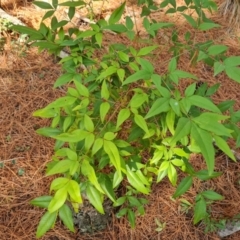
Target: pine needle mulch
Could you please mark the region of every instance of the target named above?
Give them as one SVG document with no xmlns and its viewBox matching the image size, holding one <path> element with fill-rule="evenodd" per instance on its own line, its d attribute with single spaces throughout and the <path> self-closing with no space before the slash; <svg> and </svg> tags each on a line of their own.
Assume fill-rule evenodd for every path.
<svg viewBox="0 0 240 240">
<path fill-rule="evenodd" d="M 61 73 L 61 67 L 56 63 L 55 59 L 44 52 L 39 54 L 36 49 L 30 49 L 17 51 L 9 45 L 0 55 L 0 190 L 0 240 L 15 240 L 36 239 L 35 234 L 38 223 L 43 213 L 41 209 L 33 207 L 28 203 L 35 197 L 48 194 L 51 178 L 44 177 L 45 165 L 50 160 L 53 152 L 53 141 L 37 135 L 35 130 L 48 124 L 48 121 L 32 117 L 32 113 L 65 93 L 60 89 L 53 89 L 54 82 Z M 191 211 L 182 212 L 179 200 L 172 201 L 171 197 L 175 190 L 166 179 L 162 182 L 153 186 L 153 191 L 148 197 L 149 203 L 146 207 L 146 215 L 137 218 L 136 229 L 132 230 L 126 220 L 113 218 L 112 224 L 105 231 L 91 235 L 81 235 L 77 232 L 69 233 L 61 223 L 57 222 L 55 228 L 48 232 L 42 239 L 51 240 L 94 240 L 98 239 L 111 240 L 156 240 L 160 239 L 189 240 L 203 239 L 216 240 L 220 238 L 214 233 L 204 233 L 204 225 L 193 226 L 193 215 Z M 225 196 L 223 201 L 214 203 L 211 208 L 211 215 L 217 219 L 224 218 L 231 218 L 235 215 L 240 213 L 240 164 L 230 161 L 225 155 L 220 153 L 216 158 L 216 171 L 224 172 L 221 177 L 205 182 L 195 180 L 192 188 L 183 197 L 192 204 L 197 193 L 206 189 L 212 189 Z M 222 74 L 213 78 L 213 71 L 202 64 L 192 65 L 188 54 L 183 54 L 180 59 L 179 68 L 188 71 L 197 75 L 201 81 L 206 82 L 210 85 L 221 83 L 220 89 L 214 96 L 214 101 L 218 102 L 229 99 L 236 100 L 236 110 L 240 110 L 239 85 Z M 227 25 L 222 28 L 205 33 L 197 33 L 196 41 L 204 41 L 210 38 L 217 44 L 226 44 L 229 48 L 229 54 L 240 55 L 239 44 L 236 37 L 226 34 Z M 161 73 L 165 71 L 170 57 L 165 47 L 169 44 L 167 38 L 160 34 L 157 39 L 157 43 L 162 45 L 160 52 L 154 55 L 154 64 L 157 72 Z M 198 156 L 192 156 L 191 161 L 196 169 L 206 168 L 204 161 Z M 180 22 L 175 19 L 178 24 L 179 38 L 183 38 L 183 33 L 187 30 L 192 31 L 185 22 Z M 126 38 L 119 38 L 109 35 L 108 42 L 127 42 Z M 166 227 L 160 232 L 156 231 L 156 219 L 162 223 L 166 223 Z M 240 233 L 238 232 L 224 239 L 235 240 L 240 239 Z M 183 81 L 181 88 L 182 92 L 190 81 Z M 164 30 L 164 36 L 170 37 L 168 30 Z M 140 47 L 143 43 L 135 43 Z M 159 18 L 158 12 L 155 18 Z M 218 20 L 217 14 L 214 20 Z M 180 178 L 184 176 L 180 173 Z"/>
</svg>

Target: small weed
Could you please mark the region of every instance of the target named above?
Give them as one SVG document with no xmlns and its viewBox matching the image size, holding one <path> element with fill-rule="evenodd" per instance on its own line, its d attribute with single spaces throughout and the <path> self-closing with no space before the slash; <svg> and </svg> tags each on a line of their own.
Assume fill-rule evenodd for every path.
<svg viewBox="0 0 240 240">
<path fill-rule="evenodd" d="M 19 168 L 17 173 L 19 176 L 23 176 L 25 174 L 25 170 L 23 168 Z"/>
<path fill-rule="evenodd" d="M 160 232 L 164 230 L 166 226 L 166 223 L 165 222 L 161 223 L 157 218 L 155 218 L 155 222 L 157 226 L 157 228 L 155 230 L 158 232 Z"/>
</svg>

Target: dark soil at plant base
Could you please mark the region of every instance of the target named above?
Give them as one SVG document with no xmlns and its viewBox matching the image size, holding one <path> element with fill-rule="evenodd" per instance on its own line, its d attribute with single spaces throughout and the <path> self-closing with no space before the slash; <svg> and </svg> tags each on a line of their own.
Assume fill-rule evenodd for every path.
<svg viewBox="0 0 240 240">
<path fill-rule="evenodd" d="M 32 112 L 44 106 L 64 93 L 62 89 L 52 90 L 53 83 L 61 73 L 61 69 L 50 55 L 44 52 L 39 54 L 36 49 L 28 49 L 24 53 L 22 48 L 14 48 L 10 45 L 11 35 L 4 51 L 0 53 L 0 166 L 0 240 L 15 240 L 36 239 L 35 234 L 39 220 L 43 213 L 41 209 L 32 207 L 28 202 L 35 197 L 48 194 L 51 178 L 44 177 L 44 169 L 46 164 L 50 159 L 53 152 L 53 141 L 39 136 L 34 132 L 37 128 L 47 125 L 48 121 L 32 117 Z M 146 215 L 137 218 L 136 229 L 132 230 L 125 219 L 116 219 L 113 215 L 112 224 L 105 231 L 90 235 L 82 235 L 78 233 L 69 233 L 59 221 L 53 230 L 49 231 L 43 238 L 48 240 L 93 239 L 120 240 L 124 239 L 145 240 L 172 239 L 177 240 L 220 239 L 215 233 L 204 234 L 204 225 L 193 226 L 191 212 L 185 214 L 181 210 L 179 200 L 174 201 L 170 198 L 175 190 L 167 180 L 153 186 L 153 191 L 148 197 L 149 203 L 146 207 Z M 222 171 L 223 175 L 216 179 L 206 182 L 195 181 L 189 192 L 184 195 L 185 199 L 192 203 L 197 193 L 205 189 L 212 189 L 225 196 L 225 200 L 212 205 L 212 215 L 217 219 L 222 217 L 231 218 L 235 215 L 240 213 L 240 164 L 232 162 L 223 153 L 216 157 L 216 171 Z M 218 102 L 228 99 L 236 100 L 236 109 L 240 109 L 239 85 L 222 74 L 214 78 L 212 70 L 207 68 L 202 64 L 191 66 L 189 56 L 183 54 L 180 60 L 179 68 L 196 74 L 201 80 L 211 85 L 215 83 L 221 83 L 221 87 L 214 97 L 214 101 Z M 236 55 L 240 53 L 237 37 L 227 34 L 227 26 L 223 26 L 220 30 L 213 30 L 207 33 L 201 32 L 197 33 L 197 41 L 204 41 L 212 38 L 217 44 L 226 44 L 229 48 L 229 54 Z M 158 74 L 164 72 L 170 57 L 166 50 L 167 38 L 160 34 L 156 41 L 163 46 L 153 59 Z M 34 26 L 40 19 L 33 12 L 33 8 L 25 4 L 24 8 L 20 6 L 14 9 L 8 8 L 11 14 L 20 15 L 22 19 Z M 203 159 L 198 156 L 192 156 L 191 161 L 196 169 L 206 168 Z M 180 35 L 188 30 L 193 31 L 186 23 L 178 21 L 177 27 Z M 119 37 L 107 35 L 108 42 L 121 42 L 128 43 L 124 37 Z M 158 219 L 162 223 L 166 222 L 166 227 L 160 232 L 156 231 L 157 226 L 154 219 Z M 224 239 L 233 240 L 240 239 L 240 231 Z M 182 91 L 189 82 L 184 80 L 181 85 Z M 170 36 L 170 31 L 164 29 L 164 36 Z M 133 43 L 140 47 L 144 43 Z M 221 19 L 216 15 L 215 20 Z"/>
</svg>

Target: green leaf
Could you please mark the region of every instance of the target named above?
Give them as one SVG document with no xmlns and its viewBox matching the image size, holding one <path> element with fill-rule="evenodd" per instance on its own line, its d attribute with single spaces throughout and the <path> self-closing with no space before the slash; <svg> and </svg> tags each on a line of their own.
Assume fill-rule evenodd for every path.
<svg viewBox="0 0 240 240">
<path fill-rule="evenodd" d="M 93 206 L 95 207 L 97 211 L 103 214 L 104 214 L 104 211 L 102 203 L 103 201 L 102 194 L 95 188 L 91 185 L 89 184 L 86 189 L 86 192 L 88 199 Z"/>
<path fill-rule="evenodd" d="M 194 207 L 194 224 L 198 224 L 197 223 L 205 218 L 207 214 L 206 203 L 203 197 L 201 197 L 196 203 Z"/>
<path fill-rule="evenodd" d="M 225 101 L 224 101 L 218 104 L 217 106 L 220 110 L 222 113 L 223 113 L 231 108 L 235 103 L 235 101 L 233 100 L 227 100 Z"/>
<path fill-rule="evenodd" d="M 228 48 L 227 46 L 223 45 L 211 45 L 208 49 L 208 54 L 215 56 L 226 51 Z"/>
<path fill-rule="evenodd" d="M 148 73 L 152 75 L 154 70 L 154 68 L 152 64 L 147 60 L 142 58 L 139 58 L 138 61 L 140 64 L 143 70 L 147 71 Z M 146 80 L 150 79 L 150 76 L 148 79 L 144 79 Z"/>
<path fill-rule="evenodd" d="M 226 66 L 225 69 L 227 76 L 233 80 L 239 83 L 240 83 L 240 67 L 230 67 Z"/>
<path fill-rule="evenodd" d="M 126 5 L 125 1 L 120 7 L 113 11 L 113 12 L 110 17 L 108 21 L 110 25 L 111 24 L 114 24 L 118 22 L 121 18 L 125 8 L 125 3 Z"/>
<path fill-rule="evenodd" d="M 52 17 L 55 12 L 55 10 L 49 10 L 51 11 L 47 11 L 43 17 L 42 20 L 43 21 L 48 18 Z"/>
<path fill-rule="evenodd" d="M 121 109 L 118 115 L 117 120 L 116 128 L 117 128 L 122 125 L 122 123 L 128 119 L 130 115 L 131 114 L 129 109 L 127 108 L 123 109 Z"/>
<path fill-rule="evenodd" d="M 189 78 L 197 80 L 198 78 L 194 75 L 190 73 L 180 70 L 175 70 L 171 73 L 170 77 L 171 75 L 176 76 L 179 78 Z"/>
<path fill-rule="evenodd" d="M 106 116 L 110 108 L 110 104 L 107 102 L 103 102 L 102 104 L 101 102 L 100 109 L 100 118 L 102 123 L 103 123 Z"/>
<path fill-rule="evenodd" d="M 135 228 L 136 222 L 135 218 L 135 214 L 132 210 L 128 209 L 127 214 L 128 212 L 127 216 L 131 226 L 131 228 Z"/>
<path fill-rule="evenodd" d="M 201 194 L 204 198 L 208 198 L 207 199 L 216 201 L 217 200 L 223 200 L 224 198 L 223 196 L 213 191 L 209 190 L 201 192 Z"/>
<path fill-rule="evenodd" d="M 204 31 L 214 28 L 222 26 L 220 25 L 215 23 L 205 22 L 203 23 L 201 23 L 198 28 L 199 29 L 203 31 Z"/>
<path fill-rule="evenodd" d="M 176 198 L 182 195 L 183 194 L 192 186 L 193 180 L 192 176 L 188 176 L 186 177 L 181 181 L 176 190 L 173 196 L 175 198 Z"/>
<path fill-rule="evenodd" d="M 112 132 L 106 132 L 104 135 L 104 139 L 110 141 L 112 141 L 114 138 L 115 140 L 115 138 L 117 134 L 116 134 Z"/>
<path fill-rule="evenodd" d="M 108 100 L 110 95 L 106 82 L 107 81 L 103 81 L 101 91 L 101 97 L 106 100 Z"/>
<path fill-rule="evenodd" d="M 99 183 L 94 169 L 87 160 L 83 160 L 82 164 L 81 165 L 81 170 L 83 175 L 87 176 L 89 180 L 93 185 L 99 192 L 104 193 L 104 192 L 101 187 Z"/>
<path fill-rule="evenodd" d="M 68 184 L 69 183 L 69 179 L 67 178 L 59 177 L 55 179 L 51 182 L 50 189 L 50 193 L 53 189 L 55 191 L 60 189 L 61 188 L 62 188 Z"/>
<path fill-rule="evenodd" d="M 72 161 L 70 160 L 62 160 L 58 162 L 47 172 L 46 176 L 47 175 L 48 176 L 53 175 L 59 173 L 64 173 L 68 171 Z"/>
<path fill-rule="evenodd" d="M 193 28 L 197 28 L 197 22 L 190 16 L 182 13 L 182 14 L 188 22 Z"/>
<path fill-rule="evenodd" d="M 177 125 L 176 130 L 175 128 L 175 133 L 170 143 L 171 143 L 171 144 L 176 142 L 180 140 L 184 137 L 188 135 L 190 133 L 192 124 L 190 120 L 186 118 L 183 117 L 179 119 Z"/>
<path fill-rule="evenodd" d="M 225 65 L 222 63 L 217 61 L 215 62 L 214 63 L 214 76 L 218 75 L 220 73 L 224 70 L 225 70 Z"/>
<path fill-rule="evenodd" d="M 159 46 L 149 46 L 141 48 L 137 54 L 137 56 L 143 56 L 147 55 L 158 47 Z"/>
<path fill-rule="evenodd" d="M 153 104 L 149 111 L 145 117 L 145 119 L 152 117 L 163 112 L 167 112 L 168 111 L 170 107 L 169 106 L 169 99 L 167 98 L 160 98 L 156 100 Z"/>
<path fill-rule="evenodd" d="M 140 192 L 145 194 L 149 194 L 149 192 L 150 190 L 146 187 L 145 186 L 142 182 L 138 175 L 137 175 L 135 171 L 134 173 L 127 165 L 127 177 L 128 181 L 134 188 Z"/>
<path fill-rule="evenodd" d="M 74 231 L 74 226 L 72 212 L 68 205 L 64 204 L 59 210 L 59 216 L 62 221 L 67 228 L 71 231 L 74 232 L 75 230 Z"/>
<path fill-rule="evenodd" d="M 111 177 L 108 177 L 105 173 L 103 176 L 103 173 L 99 179 L 99 182 L 101 186 L 101 187 L 105 193 L 111 200 L 111 201 L 116 202 L 116 199 L 115 194 L 113 188 L 113 184 L 110 178 Z"/>
<path fill-rule="evenodd" d="M 228 67 L 234 67 L 240 65 L 240 56 L 231 56 L 229 57 L 224 60 L 224 64 Z"/>
<path fill-rule="evenodd" d="M 122 60 L 124 62 L 129 62 L 129 56 L 125 53 L 120 51 L 119 50 L 118 55 L 121 61 Z"/>
<path fill-rule="evenodd" d="M 89 134 L 90 133 L 81 129 L 77 129 L 70 133 L 63 133 L 57 136 L 53 136 L 53 138 L 57 139 L 64 142 L 70 142 L 68 143 L 74 142 L 72 143 L 77 142 L 78 142 L 86 138 Z"/>
<path fill-rule="evenodd" d="M 130 107 L 133 108 L 138 108 L 143 105 L 143 103 L 147 101 L 148 100 L 148 96 L 145 94 L 143 94 L 135 93 L 130 102 Z"/>
<path fill-rule="evenodd" d="M 42 216 L 37 228 L 36 237 L 39 238 L 41 237 L 49 230 L 54 226 L 57 216 L 57 211 L 52 213 L 51 213 L 47 211 L 43 216 Z"/>
<path fill-rule="evenodd" d="M 99 138 L 95 140 L 92 148 L 92 156 L 96 154 L 103 146 L 103 139 L 101 138 Z"/>
<path fill-rule="evenodd" d="M 208 168 L 209 174 L 210 176 L 213 172 L 215 163 L 215 159 L 214 154 L 215 156 L 214 148 L 212 142 L 212 137 L 210 133 L 197 127 L 197 126 L 193 124 L 192 126 L 191 133 L 192 138 L 193 138 L 201 150 L 201 152 L 204 157 Z"/>
<path fill-rule="evenodd" d="M 72 73 L 64 73 L 66 74 L 61 75 L 56 81 L 54 84 L 54 88 L 56 88 L 61 86 L 72 81 L 73 79 L 74 74 Z"/>
<path fill-rule="evenodd" d="M 222 175 L 222 173 L 220 172 L 213 172 L 210 176 L 209 173 L 207 170 L 201 170 L 197 172 L 196 171 L 195 176 L 201 180 L 203 180 L 203 181 L 218 177 Z"/>
<path fill-rule="evenodd" d="M 196 95 L 194 95 L 189 97 L 188 98 L 189 102 L 193 105 L 201 108 L 204 109 L 214 112 L 218 113 L 222 113 L 221 112 L 215 104 L 213 103 L 208 99 L 204 97 Z"/>
<path fill-rule="evenodd" d="M 146 121 L 145 120 L 141 115 L 137 114 L 134 115 L 134 120 L 137 125 L 147 133 L 149 133 L 149 132 Z"/>
<path fill-rule="evenodd" d="M 104 150 L 108 155 L 110 159 L 111 162 L 114 166 L 118 172 L 121 177 L 121 164 L 120 157 L 118 149 L 114 143 L 110 141 L 104 140 Z"/>
<path fill-rule="evenodd" d="M 134 24 L 132 20 L 129 16 L 126 16 L 126 28 L 127 26 L 128 30 L 132 30 L 134 26 Z"/>
<path fill-rule="evenodd" d="M 10 27 L 14 30 L 23 34 L 26 34 L 32 37 L 30 38 L 33 40 L 39 40 L 43 39 L 44 36 L 38 31 L 29 27 L 24 26 L 20 25 L 15 25 L 12 27 Z"/>
<path fill-rule="evenodd" d="M 58 108 L 68 106 L 73 104 L 77 99 L 78 98 L 67 96 L 63 97 L 61 97 L 56 100 L 48 105 L 47 107 L 46 105 L 46 109 L 54 108 Z"/>
<path fill-rule="evenodd" d="M 74 80 L 74 83 L 80 95 L 80 96 L 89 97 L 89 90 L 82 84 L 78 81 L 76 80 Z"/>
<path fill-rule="evenodd" d="M 99 32 L 95 34 L 95 38 L 98 45 L 101 47 L 102 43 L 102 39 L 103 35 L 101 32 Z"/>
<path fill-rule="evenodd" d="M 127 78 L 125 80 L 123 83 L 123 85 L 124 85 L 135 82 L 141 79 L 142 80 L 148 80 L 150 79 L 152 74 L 148 71 L 146 69 L 138 71 Z"/>
<path fill-rule="evenodd" d="M 41 128 L 35 131 L 39 134 L 47 137 L 51 137 L 59 135 L 61 132 L 59 129 L 48 127 L 44 127 L 46 128 Z"/>
<path fill-rule="evenodd" d="M 71 201 L 75 202 L 73 203 L 77 203 L 81 204 L 83 202 L 82 199 L 80 191 L 80 187 L 78 183 L 74 180 L 70 180 L 68 185 L 67 187 L 67 191 L 70 197 Z"/>
<path fill-rule="evenodd" d="M 212 113 L 202 113 L 201 115 L 195 118 L 193 118 L 193 121 L 201 128 L 208 131 L 216 134 L 217 135 L 231 137 L 231 130 L 226 128 L 226 127 L 217 121 L 225 119 L 229 117 L 227 117 Z"/>
<path fill-rule="evenodd" d="M 58 115 L 58 110 L 53 109 L 43 108 L 44 109 L 35 110 L 37 111 L 33 112 L 33 116 L 36 117 L 46 118 L 50 118 L 57 117 Z M 47 129 L 46 127 L 45 129 Z"/>
<path fill-rule="evenodd" d="M 51 196 L 41 196 L 39 197 L 38 197 L 30 201 L 31 204 L 35 206 L 37 206 L 43 208 L 48 208 L 48 206 L 53 197 Z"/>
<path fill-rule="evenodd" d="M 106 78 L 116 73 L 117 72 L 117 68 L 115 66 L 111 66 L 106 69 L 102 70 L 101 74 L 98 76 L 97 80 L 105 79 Z"/>
<path fill-rule="evenodd" d="M 61 3 L 59 3 L 59 6 L 64 6 L 73 7 L 84 6 L 87 4 L 83 1 L 77 0 L 79 1 L 76 1 L 72 2 L 74 1 L 69 1 Z"/>
<path fill-rule="evenodd" d="M 215 135 L 214 137 L 216 144 L 219 148 L 220 149 L 230 158 L 234 161 L 236 161 L 236 159 L 232 151 L 225 140 L 224 139 L 220 137 Z"/>
<path fill-rule="evenodd" d="M 184 93 L 185 96 L 188 97 L 192 96 L 194 93 L 196 89 L 196 83 L 192 83 L 194 84 L 189 85 L 186 89 Z"/>
<path fill-rule="evenodd" d="M 128 197 L 124 196 L 119 198 L 118 198 L 114 204 L 114 207 L 117 207 L 122 205 L 126 202 L 127 198 Z"/>
<path fill-rule="evenodd" d="M 168 65 L 168 72 L 170 73 L 174 71 L 175 69 L 176 71 L 177 65 L 177 60 L 174 56 L 170 61 Z"/>
<path fill-rule="evenodd" d="M 169 164 L 168 171 L 168 177 L 173 186 L 176 186 L 177 180 L 177 172 L 175 168 L 172 164 Z"/>
<path fill-rule="evenodd" d="M 123 69 L 119 69 L 117 70 L 117 74 L 118 76 L 120 81 L 123 82 L 124 80 L 125 74 L 125 70 Z"/>
<path fill-rule="evenodd" d="M 84 116 L 84 126 L 88 132 L 93 132 L 94 130 L 94 124 L 91 118 L 86 114 Z"/>
<path fill-rule="evenodd" d="M 56 192 L 53 198 L 49 204 L 48 209 L 49 212 L 52 213 L 60 209 L 65 202 L 67 198 L 67 188 L 65 187 L 63 188 L 62 188 L 56 191 Z"/>
</svg>

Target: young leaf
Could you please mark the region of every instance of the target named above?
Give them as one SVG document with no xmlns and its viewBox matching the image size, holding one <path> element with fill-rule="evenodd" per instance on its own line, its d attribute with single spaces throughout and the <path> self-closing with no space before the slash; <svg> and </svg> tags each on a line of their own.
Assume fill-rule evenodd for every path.
<svg viewBox="0 0 240 240">
<path fill-rule="evenodd" d="M 81 165 L 81 171 L 83 175 L 87 176 L 89 180 L 95 187 L 99 192 L 104 193 L 104 192 L 101 187 L 99 183 L 94 169 L 89 163 L 87 160 L 83 160 L 82 164 Z"/>
<path fill-rule="evenodd" d="M 213 191 L 209 190 L 201 192 L 201 195 L 205 198 L 206 198 L 210 200 L 215 200 L 213 201 L 218 200 L 223 200 L 224 198 L 223 196 Z"/>
<path fill-rule="evenodd" d="M 82 84 L 78 81 L 76 80 L 74 80 L 74 83 L 80 95 L 85 97 L 89 97 L 89 90 Z"/>
<path fill-rule="evenodd" d="M 201 108 L 204 109 L 214 112 L 218 113 L 222 113 L 221 112 L 215 104 L 213 103 L 208 99 L 207 98 L 196 95 L 194 95 L 189 97 L 188 98 L 189 102 L 193 105 Z"/>
<path fill-rule="evenodd" d="M 134 120 L 137 125 L 147 133 L 149 133 L 149 132 L 146 121 L 145 120 L 141 115 L 137 114 L 134 115 Z"/>
<path fill-rule="evenodd" d="M 87 131 L 92 132 L 94 131 L 94 124 L 91 118 L 86 114 L 84 116 L 84 127 L 85 127 Z"/>
<path fill-rule="evenodd" d="M 72 81 L 73 79 L 74 74 L 72 73 L 64 73 L 66 74 L 61 75 L 56 81 L 54 84 L 54 88 L 56 88 L 61 86 Z"/>
<path fill-rule="evenodd" d="M 108 112 L 110 108 L 110 104 L 107 102 L 103 102 L 102 104 L 101 102 L 100 109 L 100 118 L 102 123 L 103 123 Z"/>
<path fill-rule="evenodd" d="M 126 2 L 123 3 L 123 4 L 112 13 L 108 21 L 110 25 L 111 24 L 114 24 L 118 22 L 121 18 L 122 15 L 125 8 L 125 6 Z"/>
<path fill-rule="evenodd" d="M 70 133 L 63 133 L 59 135 L 55 136 L 52 137 L 54 138 L 64 142 L 75 143 L 73 142 L 78 142 L 86 138 L 89 134 L 90 133 L 81 129 L 77 129 Z"/>
<path fill-rule="evenodd" d="M 135 220 L 136 222 L 135 218 L 135 214 L 132 210 L 128 209 L 127 213 L 129 214 L 127 216 L 131 226 L 131 228 L 135 228 L 135 223 L 136 225 Z"/>
<path fill-rule="evenodd" d="M 200 197 L 200 198 L 196 203 L 194 207 L 194 224 L 198 224 L 197 223 L 205 218 L 207 214 L 206 209 L 207 211 L 206 207 L 206 203 L 203 197 Z"/>
<path fill-rule="evenodd" d="M 143 56 L 147 55 L 159 46 L 149 46 L 147 47 L 141 48 L 137 54 L 137 56 Z"/>
<path fill-rule="evenodd" d="M 204 22 L 200 24 L 198 28 L 203 31 L 204 31 L 214 28 L 222 26 L 221 25 L 214 23 L 206 22 Z"/>
<path fill-rule="evenodd" d="M 192 127 L 191 132 L 192 139 L 193 138 L 201 150 L 201 154 L 202 153 L 204 157 L 208 168 L 209 174 L 210 176 L 213 172 L 215 163 L 215 159 L 214 154 L 215 156 L 214 148 L 212 142 L 212 138 L 211 134 L 206 131 L 199 128 L 195 125 L 193 123 Z"/>
<path fill-rule="evenodd" d="M 169 164 L 168 171 L 168 177 L 173 186 L 176 186 L 177 180 L 177 172 L 175 168 L 172 164 Z"/>
<path fill-rule="evenodd" d="M 131 114 L 129 109 L 127 108 L 123 109 L 121 109 L 118 115 L 117 120 L 116 128 L 117 128 L 122 125 L 122 123 L 128 119 L 130 115 Z"/>
<path fill-rule="evenodd" d="M 176 190 L 173 196 L 175 198 L 179 197 L 180 196 L 186 192 L 192 185 L 193 181 L 193 177 L 192 176 L 188 176 L 186 177 L 181 181 Z"/>
<path fill-rule="evenodd" d="M 179 119 L 177 125 L 176 130 L 175 128 L 175 133 L 170 143 L 171 144 L 176 142 L 180 140 L 184 137 L 188 135 L 190 133 L 191 129 L 191 125 L 192 125 L 190 120 L 186 118 L 183 117 Z"/>
<path fill-rule="evenodd" d="M 121 175 L 121 170 L 122 170 L 120 157 L 118 149 L 114 143 L 112 141 L 104 140 L 104 150 L 108 155 L 112 164 L 113 164 L 117 171 L 118 171 L 119 175 L 120 177 Z"/>
<path fill-rule="evenodd" d="M 149 111 L 145 117 L 145 119 L 152 117 L 159 114 L 163 112 L 167 112 L 169 109 L 169 99 L 167 98 L 160 98 L 156 100 L 153 104 Z"/>
<path fill-rule="evenodd" d="M 90 184 L 89 183 L 86 189 L 86 192 L 88 199 L 92 205 L 96 208 L 97 211 L 103 214 L 104 214 L 104 211 L 102 203 L 103 202 L 103 198 L 101 193 L 95 188 Z"/>
<path fill-rule="evenodd" d="M 236 159 L 232 151 L 225 140 L 224 139 L 220 137 L 215 135 L 214 137 L 216 144 L 219 148 L 220 149 L 230 158 L 234 161 L 236 161 Z"/>
<path fill-rule="evenodd" d="M 110 178 L 111 177 L 107 177 L 109 176 L 105 174 L 104 175 L 102 174 L 99 179 L 99 182 L 102 188 L 105 193 L 111 200 L 111 201 L 116 202 L 116 199 L 115 194 L 113 188 L 113 184 Z"/>
<path fill-rule="evenodd" d="M 45 109 L 58 108 L 68 106 L 73 104 L 77 99 L 78 98 L 67 96 L 63 97 L 61 97 L 56 100 L 52 102 L 47 106 L 46 107 Z"/>
<path fill-rule="evenodd" d="M 197 22 L 190 16 L 182 13 L 182 14 L 188 22 L 193 28 L 197 28 Z"/>
<path fill-rule="evenodd" d="M 57 216 L 57 211 L 52 213 L 51 213 L 48 211 L 42 216 L 37 228 L 36 237 L 39 238 L 41 237 L 49 230 L 54 226 Z"/>
<path fill-rule="evenodd" d="M 92 157 L 94 155 L 102 148 L 103 144 L 103 139 L 101 138 L 97 138 L 99 139 L 96 139 L 93 145 L 92 150 Z"/>
<path fill-rule="evenodd" d="M 68 185 L 67 190 L 71 200 L 72 201 L 75 203 L 81 204 L 82 203 L 82 199 L 80 191 L 80 187 L 78 183 L 74 180 L 70 180 Z"/>
<path fill-rule="evenodd" d="M 59 216 L 62 221 L 67 228 L 71 231 L 74 232 L 74 226 L 72 212 L 68 205 L 64 204 L 59 210 Z"/>
<path fill-rule="evenodd" d="M 137 172 L 133 172 L 127 165 L 127 177 L 128 181 L 134 188 L 140 192 L 145 194 L 149 194 L 149 190 L 150 191 L 147 187 L 145 187 L 141 180 L 136 173 Z"/>
<path fill-rule="evenodd" d="M 226 66 L 225 69 L 227 76 L 237 82 L 240 83 L 240 67 L 232 67 Z"/>
<path fill-rule="evenodd" d="M 46 127 L 45 128 L 41 128 L 35 131 L 39 134 L 47 137 L 51 137 L 59 135 L 61 132 L 60 130 L 56 128 Z"/>
<path fill-rule="evenodd" d="M 48 210 L 51 214 L 52 213 L 60 209 L 65 202 L 67 198 L 67 187 L 63 187 L 65 188 L 60 188 L 62 189 L 57 190 L 53 198 L 49 204 L 48 206 Z"/>
<path fill-rule="evenodd" d="M 53 197 L 51 196 L 41 196 L 39 197 L 38 197 L 30 201 L 31 204 L 35 206 L 37 206 L 43 208 L 48 208 L 48 206 Z"/>
<path fill-rule="evenodd" d="M 62 188 L 67 184 L 69 183 L 69 179 L 67 178 L 59 177 L 55 179 L 51 182 L 50 189 L 50 193 L 53 189 L 55 191 L 60 189 L 61 188 Z"/>
<path fill-rule="evenodd" d="M 47 174 L 46 175 L 48 176 L 59 173 L 64 173 L 68 171 L 72 161 L 70 160 L 62 160 L 58 162 L 48 171 L 47 170 Z"/>
<path fill-rule="evenodd" d="M 102 84 L 101 93 L 101 97 L 106 100 L 108 100 L 110 95 L 107 85 L 105 79 Z"/>
<path fill-rule="evenodd" d="M 127 78 L 125 80 L 122 85 L 124 85 L 132 83 L 137 81 L 141 79 L 144 80 L 148 80 L 150 79 L 152 74 L 148 71 L 145 69 L 143 70 L 141 70 L 131 75 Z"/>
</svg>

